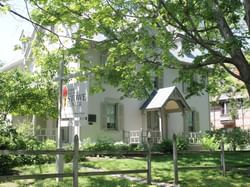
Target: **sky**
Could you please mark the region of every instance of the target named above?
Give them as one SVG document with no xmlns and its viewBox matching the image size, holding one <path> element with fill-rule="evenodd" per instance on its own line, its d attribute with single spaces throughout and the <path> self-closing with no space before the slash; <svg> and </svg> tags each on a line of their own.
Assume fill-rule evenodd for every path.
<svg viewBox="0 0 250 187">
<path fill-rule="evenodd" d="M 0 13 L 0 62 L 7 63 L 9 63 L 17 60 L 21 58 L 21 51 L 14 51 L 14 47 L 16 44 L 20 44 L 19 40 L 22 30 L 29 32 L 32 30 L 32 24 L 14 15 L 9 13 L 5 14 L 4 13 Z M 9 0 L 7 4 L 10 4 L 12 9 L 21 14 L 27 17 L 27 13 L 24 0 Z"/>
</svg>

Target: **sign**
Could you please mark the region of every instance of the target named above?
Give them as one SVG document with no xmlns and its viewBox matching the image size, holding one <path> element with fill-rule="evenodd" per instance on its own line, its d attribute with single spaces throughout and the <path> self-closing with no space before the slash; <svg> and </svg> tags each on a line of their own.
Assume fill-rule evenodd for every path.
<svg viewBox="0 0 250 187">
<path fill-rule="evenodd" d="M 62 93 L 62 119 L 70 119 L 87 120 L 88 114 L 88 83 L 86 80 L 85 82 L 75 83 L 71 83 L 63 86 Z"/>
</svg>

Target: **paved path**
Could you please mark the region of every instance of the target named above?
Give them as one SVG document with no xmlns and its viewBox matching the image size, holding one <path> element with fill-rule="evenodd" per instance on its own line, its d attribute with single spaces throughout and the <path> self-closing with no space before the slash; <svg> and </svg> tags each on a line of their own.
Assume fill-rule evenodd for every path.
<svg viewBox="0 0 250 187">
<path fill-rule="evenodd" d="M 119 178 L 126 179 L 130 181 L 139 183 L 144 184 L 148 183 L 146 182 L 148 181 L 144 178 L 137 177 L 133 176 L 131 176 L 124 174 L 112 174 L 114 175 L 110 175 L 110 176 Z M 174 185 L 169 183 L 157 182 L 152 181 L 152 185 L 154 185 L 158 187 L 174 187 Z M 91 167 L 81 166 L 81 168 L 86 169 L 88 171 L 108 171 L 106 170 L 105 170 L 97 168 Z"/>
</svg>

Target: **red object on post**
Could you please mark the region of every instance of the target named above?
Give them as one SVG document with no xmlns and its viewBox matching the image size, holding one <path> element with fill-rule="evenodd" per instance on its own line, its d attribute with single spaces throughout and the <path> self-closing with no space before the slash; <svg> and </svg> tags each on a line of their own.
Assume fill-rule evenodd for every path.
<svg viewBox="0 0 250 187">
<path fill-rule="evenodd" d="M 66 85 L 64 86 L 63 87 L 62 93 L 63 97 L 67 97 L 68 93 L 68 89 Z"/>
</svg>

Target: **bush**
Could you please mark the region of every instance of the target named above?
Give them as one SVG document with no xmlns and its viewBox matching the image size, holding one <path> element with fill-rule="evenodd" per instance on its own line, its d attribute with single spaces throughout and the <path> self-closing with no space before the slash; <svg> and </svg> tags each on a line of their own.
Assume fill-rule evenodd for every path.
<svg viewBox="0 0 250 187">
<path fill-rule="evenodd" d="M 66 163 L 71 162 L 73 158 L 73 154 L 71 153 L 68 153 L 64 154 L 64 160 Z M 64 149 L 67 150 L 73 150 L 73 145 L 69 144 L 68 144 L 64 146 Z"/>
<path fill-rule="evenodd" d="M 204 134 L 206 135 L 202 136 L 201 140 L 202 146 L 204 149 L 212 151 L 217 150 L 218 150 L 219 146 L 219 142 L 217 140 L 215 136 L 212 136 L 208 134 Z"/>
<path fill-rule="evenodd" d="M 202 141 L 203 146 L 207 148 L 208 149 L 214 150 L 219 148 L 219 144 L 223 138 L 225 144 L 229 147 L 231 147 L 234 151 L 239 147 L 240 147 L 245 144 L 249 143 L 249 139 L 248 134 L 247 132 L 237 127 L 236 128 L 225 130 L 227 129 L 220 129 L 212 131 L 207 131 L 205 135 L 203 136 Z"/>
<path fill-rule="evenodd" d="M 177 150 L 187 150 L 189 145 L 189 141 L 188 138 L 186 138 L 182 136 L 177 136 L 176 142 L 177 140 L 176 144 L 177 142 Z"/>
<path fill-rule="evenodd" d="M 173 141 L 169 139 L 164 139 L 160 144 L 156 144 L 153 148 L 153 150 L 158 151 L 165 153 L 168 153 L 173 151 Z M 189 143 L 188 138 L 186 138 L 182 136 L 177 136 L 176 138 L 177 150 L 187 150 L 189 145 Z"/>
<path fill-rule="evenodd" d="M 55 142 L 51 140 L 48 140 L 44 142 L 40 142 L 34 137 L 31 136 L 26 134 L 20 134 L 21 132 L 18 133 L 17 129 L 10 125 L 6 123 L 2 122 L 0 122 L 0 149 L 3 150 L 35 150 L 50 149 L 54 149 L 55 147 Z M 55 160 L 55 156 L 43 155 L 16 155 L 18 156 L 10 155 L 0 155 L 0 175 L 3 174 L 10 172 L 13 167 L 20 166 L 27 164 L 27 165 L 34 164 L 41 164 L 51 162 Z"/>
<path fill-rule="evenodd" d="M 12 128 L 9 124 L 2 122 L 0 122 L 0 149 L 3 150 L 8 150 L 25 149 L 26 147 L 25 143 L 18 135 L 15 128 Z M 0 155 L 0 174 L 5 174 L 11 171 L 12 168 L 19 165 L 19 161 L 21 158 L 21 156 L 5 155 Z"/>
<path fill-rule="evenodd" d="M 130 148 L 129 144 L 127 144 L 123 142 L 116 142 L 115 141 L 114 146 L 115 151 L 129 151 L 133 148 L 132 147 Z"/>
<path fill-rule="evenodd" d="M 225 138 L 225 142 L 231 145 L 234 151 L 236 151 L 237 147 L 239 147 L 243 145 L 248 143 L 249 139 L 248 141 L 248 133 L 245 131 L 239 128 L 236 128 L 232 129 L 232 131 L 227 132 Z"/>
<path fill-rule="evenodd" d="M 165 153 L 167 153 L 172 152 L 173 148 L 173 144 L 171 140 L 167 139 L 165 139 L 159 144 L 155 145 L 155 148 L 153 150 L 159 151 Z"/>
<path fill-rule="evenodd" d="M 98 154 L 101 152 L 116 152 L 133 151 L 139 151 L 144 150 L 144 146 L 140 144 L 138 145 L 130 145 L 120 141 L 119 142 L 115 142 L 109 139 L 100 139 L 95 143 L 92 142 L 90 138 L 88 138 L 83 140 L 81 146 L 80 144 L 80 149 L 83 150 L 97 153 Z"/>
</svg>

